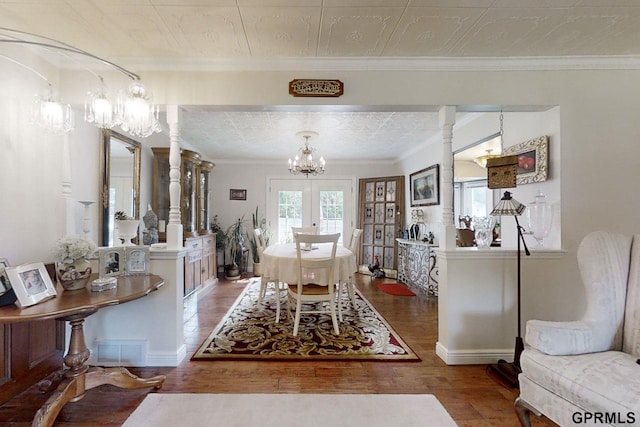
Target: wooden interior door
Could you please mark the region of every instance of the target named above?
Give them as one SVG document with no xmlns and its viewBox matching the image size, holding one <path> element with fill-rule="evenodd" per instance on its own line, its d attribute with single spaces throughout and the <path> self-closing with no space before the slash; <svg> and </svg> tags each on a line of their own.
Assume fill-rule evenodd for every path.
<svg viewBox="0 0 640 427">
<path fill-rule="evenodd" d="M 359 270 L 364 273 L 369 273 L 367 266 L 373 263 L 377 255 L 379 262 L 388 277 L 397 277 L 397 246 L 396 237 L 400 237 L 403 226 L 403 216 L 401 211 L 404 206 L 404 176 L 394 176 L 392 177 L 368 178 L 359 180 L 358 210 L 359 214 L 359 228 L 363 228 L 363 236 L 360 251 Z"/>
</svg>

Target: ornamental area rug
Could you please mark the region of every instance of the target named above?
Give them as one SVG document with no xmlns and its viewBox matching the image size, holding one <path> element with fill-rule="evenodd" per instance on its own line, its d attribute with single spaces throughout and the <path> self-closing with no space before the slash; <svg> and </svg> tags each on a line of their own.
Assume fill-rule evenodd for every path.
<svg viewBox="0 0 640 427">
<path fill-rule="evenodd" d="M 307 427 L 388 427 L 392 426 L 413 427 L 457 427 L 456 423 L 435 396 L 426 394 L 218 394 L 150 393 L 145 398 L 124 423 L 122 427 L 193 427 L 221 425 L 243 427 L 298 427 L 303 425 Z"/>
<path fill-rule="evenodd" d="M 302 360 L 419 361 L 420 359 L 356 288 L 356 308 L 346 307 L 343 311 L 343 320 L 340 324 L 340 335 L 334 335 L 331 319 L 328 314 L 305 315 L 301 321 L 297 337 L 292 336 L 292 322 L 287 317 L 285 291 L 282 292 L 281 314 L 279 323 L 275 322 L 276 307 L 273 292 L 268 292 L 262 302 L 258 303 L 260 278 L 253 278 L 221 321 L 192 357 L 191 360 L 229 360 L 233 359 L 256 360 Z"/>
</svg>

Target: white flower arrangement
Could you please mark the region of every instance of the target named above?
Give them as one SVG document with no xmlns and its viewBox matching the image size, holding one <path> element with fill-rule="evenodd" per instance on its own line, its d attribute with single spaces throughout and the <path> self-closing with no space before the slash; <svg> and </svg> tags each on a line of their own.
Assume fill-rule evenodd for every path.
<svg viewBox="0 0 640 427">
<path fill-rule="evenodd" d="M 72 263 L 76 260 L 89 257 L 97 251 L 97 246 L 91 241 L 85 238 L 77 236 L 64 236 L 57 241 L 54 250 L 54 259 L 57 262 Z"/>
</svg>

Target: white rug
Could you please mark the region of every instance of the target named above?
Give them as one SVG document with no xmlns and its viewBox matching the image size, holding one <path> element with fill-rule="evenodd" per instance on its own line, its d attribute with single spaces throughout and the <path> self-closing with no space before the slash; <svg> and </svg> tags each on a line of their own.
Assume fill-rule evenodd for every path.
<svg viewBox="0 0 640 427">
<path fill-rule="evenodd" d="M 123 427 L 139 427 L 143 426 L 164 427 L 218 426 L 233 427 L 298 427 L 302 425 L 313 427 L 327 426 L 336 427 L 380 427 L 403 426 L 456 427 L 457 425 L 445 409 L 433 395 L 406 394 L 402 395 L 360 394 L 186 394 L 150 393 L 125 422 Z"/>
</svg>

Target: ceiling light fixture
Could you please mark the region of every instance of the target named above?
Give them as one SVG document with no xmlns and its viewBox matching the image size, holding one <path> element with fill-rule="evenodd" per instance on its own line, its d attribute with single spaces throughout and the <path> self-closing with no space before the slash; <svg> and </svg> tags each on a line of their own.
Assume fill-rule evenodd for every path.
<svg viewBox="0 0 640 427">
<path fill-rule="evenodd" d="M 73 113 L 70 105 L 66 104 L 54 97 L 51 83 L 45 76 L 29 66 L 6 55 L 0 54 L 1 57 L 23 67 L 36 75 L 47 83 L 47 88 L 42 96 L 37 96 L 31 112 L 30 123 L 34 124 L 51 133 L 62 134 L 66 133 L 74 128 L 74 122 Z"/>
<path fill-rule="evenodd" d="M 0 27 L 0 32 L 17 33 L 47 41 L 28 40 L 5 34 L 0 34 L 0 42 L 30 45 L 36 46 L 57 51 L 62 54 L 65 52 L 79 54 L 101 62 L 114 68 L 133 80 L 129 87 L 127 92 L 121 92 L 115 104 L 108 99 L 106 88 L 102 77 L 89 70 L 100 79 L 100 88 L 94 93 L 89 93 L 90 100 L 85 105 L 85 120 L 101 128 L 111 128 L 119 125 L 123 130 L 135 136 L 146 137 L 161 130 L 158 120 L 159 107 L 152 101 L 152 96 L 148 94 L 138 75 L 114 63 L 58 40 L 36 34 L 4 27 Z M 37 113 L 36 122 L 41 123 L 50 123 L 56 125 L 60 122 L 58 118 L 60 109 L 65 114 L 71 114 L 71 127 L 62 125 L 60 127 L 64 132 L 73 129 L 73 120 L 70 106 L 60 108 L 52 98 L 37 101 L 36 108 Z M 44 78 L 40 73 L 14 60 L 39 75 Z M 66 123 L 62 118 L 62 124 Z"/>
<path fill-rule="evenodd" d="M 301 174 L 305 174 L 307 178 L 311 175 L 323 174 L 325 171 L 325 166 L 326 162 L 322 156 L 318 162 L 314 161 L 312 153 L 316 150 L 314 148 L 309 146 L 309 138 L 319 135 L 317 132 L 309 131 L 302 131 L 295 134 L 305 139 L 304 146 L 299 149 L 299 156 L 297 153 L 293 160 L 289 158 L 288 162 L 290 174 L 291 173 L 295 175 Z"/>
<path fill-rule="evenodd" d="M 474 160 L 475 163 L 484 168 L 486 168 L 487 160 L 492 158 L 496 158 L 500 157 L 499 155 L 491 154 L 493 150 L 492 149 L 489 149 L 485 150 L 487 154 L 476 158 Z"/>
</svg>

